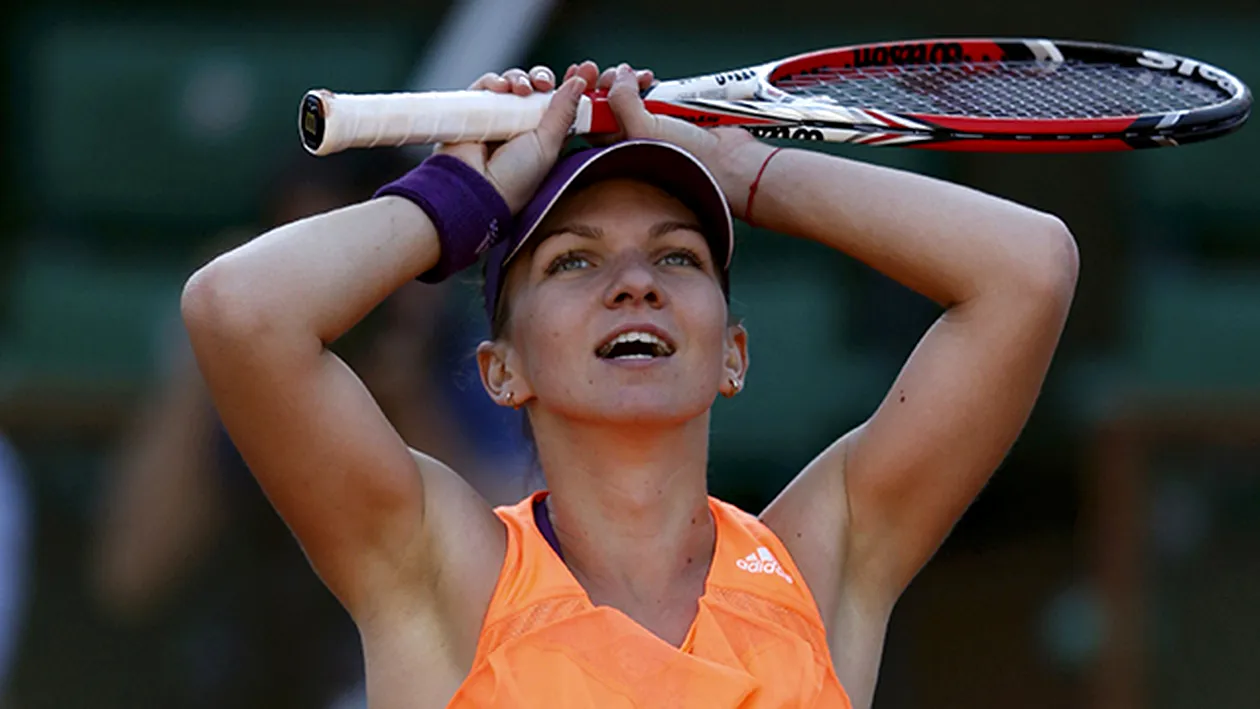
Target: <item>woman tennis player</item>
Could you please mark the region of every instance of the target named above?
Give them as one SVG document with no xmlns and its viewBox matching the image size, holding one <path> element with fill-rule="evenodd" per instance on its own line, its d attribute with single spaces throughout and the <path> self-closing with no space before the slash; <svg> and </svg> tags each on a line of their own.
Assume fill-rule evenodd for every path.
<svg viewBox="0 0 1260 709">
<path fill-rule="evenodd" d="M 589 62 L 569 69 L 538 129 L 500 145 L 451 144 L 369 201 L 277 228 L 204 266 L 186 285 L 182 308 L 199 363 L 228 429 L 276 508 L 292 528 L 315 568 L 361 628 L 372 707 L 870 707 L 887 623 L 894 603 L 998 465 L 1028 417 L 1067 317 L 1078 261 L 1071 234 L 1057 218 L 958 186 L 805 151 L 773 149 L 739 130 L 707 130 L 645 112 L 638 93 L 652 78 L 625 65 L 602 74 Z M 758 517 L 707 496 L 709 410 L 717 395 L 737 396 L 749 373 L 748 334 L 730 319 L 727 302 L 733 216 L 841 250 L 945 306 L 875 413 L 820 454 Z M 494 337 L 476 352 L 484 385 L 494 401 L 527 410 L 547 487 L 513 507 L 491 509 L 452 469 L 404 444 L 355 376 L 327 347 L 393 291 L 412 279 L 439 280 L 469 266 L 486 250 L 486 299 Z M 583 89 L 607 86 L 623 134 L 616 143 L 558 158 Z M 555 88 L 550 70 L 485 75 L 473 88 L 522 94 Z"/>
</svg>

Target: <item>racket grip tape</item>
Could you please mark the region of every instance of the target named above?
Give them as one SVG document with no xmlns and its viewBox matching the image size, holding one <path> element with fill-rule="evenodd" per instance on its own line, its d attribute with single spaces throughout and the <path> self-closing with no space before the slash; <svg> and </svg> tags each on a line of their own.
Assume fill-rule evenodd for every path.
<svg viewBox="0 0 1260 709">
<path fill-rule="evenodd" d="M 307 92 L 300 105 L 299 130 L 303 145 L 313 155 L 329 155 L 350 148 L 395 147 L 411 144 L 502 141 L 537 128 L 553 93 L 536 93 L 525 97 L 481 91 L 459 91 L 371 94 L 342 94 L 320 89 Z M 591 133 L 593 120 L 605 133 L 608 122 L 615 126 L 605 100 L 582 96 L 573 130 L 577 134 Z"/>
</svg>

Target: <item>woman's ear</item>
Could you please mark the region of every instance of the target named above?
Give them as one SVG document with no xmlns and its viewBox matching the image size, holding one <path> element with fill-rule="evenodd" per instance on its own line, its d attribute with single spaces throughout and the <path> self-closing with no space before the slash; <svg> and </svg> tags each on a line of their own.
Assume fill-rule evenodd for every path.
<svg viewBox="0 0 1260 709">
<path fill-rule="evenodd" d="M 512 350 L 508 344 L 500 341 L 493 342 L 484 341 L 478 345 L 476 354 L 480 374 L 483 386 L 491 398 L 499 405 L 518 409 L 533 397 L 532 390 L 524 377 L 517 375 Z"/>
<path fill-rule="evenodd" d="M 723 373 L 723 380 L 719 387 L 720 393 L 729 398 L 734 396 L 740 392 L 745 384 L 749 363 L 747 344 L 748 334 L 742 324 L 735 324 L 728 327 L 726 339 Z"/>
</svg>

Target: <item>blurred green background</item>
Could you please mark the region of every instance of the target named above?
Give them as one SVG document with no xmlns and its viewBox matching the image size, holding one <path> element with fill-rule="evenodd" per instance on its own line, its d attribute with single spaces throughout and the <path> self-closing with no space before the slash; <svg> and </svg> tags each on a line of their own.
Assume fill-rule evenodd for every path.
<svg viewBox="0 0 1260 709">
<path fill-rule="evenodd" d="M 1082 264 L 1078 296 L 1063 344 L 1032 420 L 1005 464 L 895 612 L 877 707 L 1255 707 L 1260 688 L 1253 659 L 1260 645 L 1260 128 L 1251 126 L 1223 140 L 1178 149 L 1126 154 L 1011 156 L 836 148 L 832 152 L 969 184 L 1062 216 L 1078 238 Z M 238 574 L 253 589 L 240 547 L 220 541 L 215 558 L 157 610 L 125 623 L 103 606 L 91 580 L 112 460 L 164 372 L 165 333 L 183 282 L 228 230 L 265 223 L 269 197 L 290 174 L 325 169 L 301 152 L 293 126 L 297 101 L 307 88 L 378 92 L 404 88 L 453 7 L 446 1 L 164 3 L 122 0 L 113 3 L 51 2 L 0 9 L 4 48 L 0 230 L 0 426 L 22 459 L 32 523 L 7 701 L 15 707 L 190 706 L 177 665 L 192 643 L 213 643 L 204 595 L 216 574 Z M 843 43 L 948 35 L 1047 36 L 1149 46 L 1202 59 L 1260 87 L 1260 7 L 1246 0 L 1002 2 L 798 3 L 592 0 L 556 2 L 520 57 L 525 63 L 630 62 L 669 78 L 722 69 Z M 711 488 L 720 496 L 757 510 L 824 445 L 869 415 L 924 328 L 938 315 L 933 305 L 835 252 L 742 226 L 732 279 L 734 303 L 751 333 L 752 375 L 742 396 L 719 403 L 714 422 Z M 267 665 L 275 658 L 255 648 L 252 653 L 225 652 L 205 682 L 232 682 L 232 663 Z M 447 319 L 476 318 L 471 287 L 459 286 L 444 307 Z M 287 695 L 261 700 L 241 690 L 241 704 L 297 706 Z"/>
</svg>

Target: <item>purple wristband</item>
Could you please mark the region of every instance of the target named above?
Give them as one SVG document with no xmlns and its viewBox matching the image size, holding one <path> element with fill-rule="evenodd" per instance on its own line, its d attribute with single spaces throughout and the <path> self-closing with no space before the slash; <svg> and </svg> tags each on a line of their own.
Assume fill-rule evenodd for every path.
<svg viewBox="0 0 1260 709">
<path fill-rule="evenodd" d="M 422 282 L 437 283 L 475 263 L 481 254 L 507 236 L 511 221 L 511 213 L 507 204 L 489 181 L 474 169 L 455 157 L 436 153 L 406 174 L 378 190 L 373 197 L 394 195 L 403 197 L 418 205 L 429 217 L 437 231 L 440 247 L 440 256 L 437 264 L 418 278 Z"/>
</svg>

